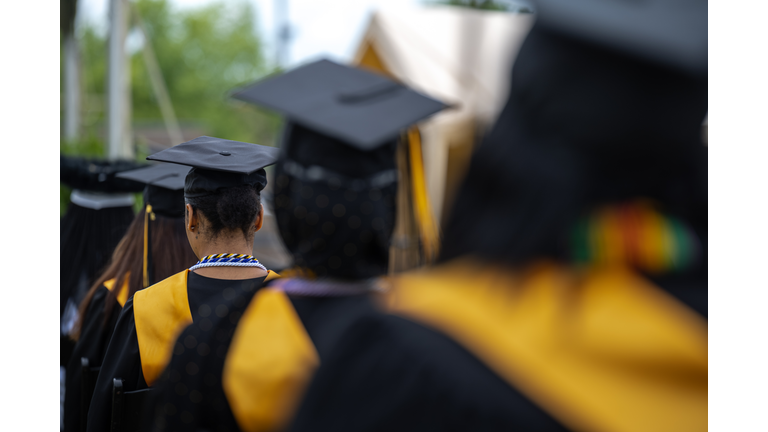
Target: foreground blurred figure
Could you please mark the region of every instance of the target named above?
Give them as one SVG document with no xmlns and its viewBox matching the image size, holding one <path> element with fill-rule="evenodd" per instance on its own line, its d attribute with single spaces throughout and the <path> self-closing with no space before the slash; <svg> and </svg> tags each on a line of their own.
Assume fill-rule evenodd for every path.
<svg viewBox="0 0 768 432">
<path fill-rule="evenodd" d="M 67 367 L 65 409 L 65 431 L 81 431 L 81 404 L 82 390 L 81 358 L 88 358 L 88 366 L 92 368 L 100 367 L 121 309 L 127 300 L 137 291 L 174 274 L 194 264 L 196 259 L 184 232 L 184 207 L 183 186 L 188 167 L 161 165 L 122 172 L 115 177 L 147 184 L 144 191 L 144 208 L 136 216 L 115 250 L 107 267 L 87 293 L 80 305 L 79 319 L 75 325 L 73 337 L 77 342 Z M 85 389 L 88 402 L 91 389 Z"/>
<path fill-rule="evenodd" d="M 279 107 L 289 118 L 281 148 L 281 156 L 275 168 L 274 212 L 281 237 L 293 258 L 296 267 L 258 291 L 242 315 L 231 315 L 212 326 L 192 324 L 179 336 L 174 354 L 148 405 L 154 412 L 146 421 L 145 429 L 157 431 L 268 431 L 285 429 L 313 374 L 348 325 L 369 314 L 377 314 L 368 296 L 380 287 L 380 278 L 388 271 L 390 242 L 395 223 L 398 174 L 396 155 L 400 130 L 443 108 L 442 104 L 379 76 L 327 61 L 321 61 L 301 67 L 271 81 L 256 84 L 248 93 L 259 98 L 268 93 L 281 102 L 303 107 L 313 101 L 323 105 L 314 115 L 323 115 L 335 109 L 349 110 L 375 124 L 380 134 L 371 133 L 374 127 L 358 129 L 363 137 L 338 138 L 362 125 L 342 115 L 338 124 L 326 123 L 328 134 L 294 122 L 296 115 L 292 108 Z M 336 93 L 342 89 L 360 96 L 349 106 L 336 106 Z M 381 120 L 375 116 L 376 110 L 388 110 L 387 105 L 400 109 L 398 114 Z"/>
<path fill-rule="evenodd" d="M 616 3 L 573 1 L 576 12 L 543 1 L 538 21 L 523 46 L 514 66 L 511 95 L 496 125 L 475 154 L 446 231 L 441 265 L 397 279 L 382 301 L 388 315 L 364 318 L 355 323 L 320 367 L 290 430 L 297 431 L 447 430 L 614 431 L 702 431 L 707 429 L 707 161 L 700 133 L 707 106 L 706 47 L 706 3 L 679 5 L 674 2 Z M 642 15 L 655 6 L 664 16 Z M 562 21 L 563 15 L 587 25 Z"/>
<path fill-rule="evenodd" d="M 113 379 L 122 379 L 124 391 L 142 390 L 152 386 L 169 360 L 176 337 L 190 322 L 211 321 L 221 308 L 243 306 L 270 275 L 267 269 L 251 256 L 254 235 L 261 228 L 263 217 L 260 194 L 267 183 L 265 167 L 276 162 L 276 148 L 209 137 L 200 137 L 151 155 L 148 159 L 193 167 L 185 174 L 183 200 L 174 203 L 174 210 L 184 215 L 184 230 L 188 244 L 199 261 L 188 269 L 184 269 L 149 287 L 138 291 L 125 302 L 110 340 L 96 384 L 87 419 L 87 431 L 102 431 L 110 429 L 112 409 Z M 166 252 L 180 254 L 185 252 L 181 250 Z M 138 419 L 132 418 L 127 420 L 138 424 Z"/>
</svg>

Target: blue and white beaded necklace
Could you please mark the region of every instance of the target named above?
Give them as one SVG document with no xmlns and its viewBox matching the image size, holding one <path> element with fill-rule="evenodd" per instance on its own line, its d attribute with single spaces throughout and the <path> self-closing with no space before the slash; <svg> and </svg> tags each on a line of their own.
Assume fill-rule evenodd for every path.
<svg viewBox="0 0 768 432">
<path fill-rule="evenodd" d="M 263 269 L 264 271 L 268 271 L 266 267 L 261 264 L 256 258 L 250 255 L 242 254 L 233 254 L 214 254 L 204 257 L 189 269 L 191 271 L 201 268 L 208 267 L 221 267 L 225 266 L 242 267 L 257 267 Z"/>
</svg>

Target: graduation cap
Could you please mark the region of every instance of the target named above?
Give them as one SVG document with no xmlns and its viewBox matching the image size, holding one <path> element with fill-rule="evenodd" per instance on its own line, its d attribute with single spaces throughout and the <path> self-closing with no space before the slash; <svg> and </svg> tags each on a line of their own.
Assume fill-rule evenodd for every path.
<svg viewBox="0 0 768 432">
<path fill-rule="evenodd" d="M 184 217 L 184 197 L 183 190 L 186 177 L 191 168 L 185 166 L 170 164 L 158 164 L 152 166 L 119 173 L 116 177 L 131 180 L 145 184 L 144 195 L 145 205 L 151 206 L 151 212 L 170 217 Z"/>
<path fill-rule="evenodd" d="M 254 186 L 260 191 L 267 185 L 266 173 L 263 168 L 276 162 L 279 152 L 278 148 L 205 136 L 201 136 L 190 141 L 180 144 L 147 157 L 147 159 L 192 167 L 186 176 L 184 186 L 184 197 L 189 198 L 199 197 L 215 193 L 220 189 L 248 184 Z"/>
<path fill-rule="evenodd" d="M 268 78 L 234 92 L 232 97 L 281 112 L 287 119 L 282 144 L 285 156 L 277 172 L 304 182 L 323 182 L 329 189 L 324 195 L 331 196 L 347 191 L 350 197 L 363 190 L 397 194 L 397 183 L 406 179 L 420 179 L 421 183 L 412 185 L 414 190 L 426 190 L 423 182 L 424 174 L 400 176 L 396 159 L 397 141 L 411 125 L 448 107 L 444 103 L 419 93 L 382 75 L 325 60 L 320 60 L 275 77 Z M 311 260 L 302 250 L 302 246 L 285 239 L 292 229 L 282 227 L 290 223 L 278 217 L 278 224 L 284 241 L 295 257 L 304 255 L 306 265 Z M 379 221 L 394 216 L 394 211 L 383 206 L 379 215 L 366 214 L 354 215 L 360 220 L 379 217 Z M 409 156 L 407 166 L 401 166 L 402 171 L 422 170 L 421 159 L 413 160 Z M 382 229 L 380 234 L 388 238 L 379 242 L 387 246 L 383 253 L 385 270 L 388 256 L 388 240 L 392 230 Z M 410 129 L 408 138 L 401 141 L 405 144 L 421 151 L 420 143 L 409 136 L 419 133 Z M 275 194 L 289 195 L 279 179 Z M 294 196 L 297 201 L 306 200 L 310 208 L 315 201 L 302 196 Z M 355 265 L 340 265 L 340 271 L 354 271 Z M 392 205 L 396 205 L 396 199 L 392 199 Z M 341 236 L 337 230 L 337 242 Z"/>
<path fill-rule="evenodd" d="M 706 0 L 659 0 L 637 1 L 615 0 L 537 0 L 536 5 L 538 25 L 644 58 L 697 73 L 706 71 L 708 59 L 708 4 Z"/>
<path fill-rule="evenodd" d="M 191 168 L 185 166 L 166 164 L 160 164 L 119 173 L 116 177 L 145 184 L 144 195 L 144 234 L 143 257 L 143 287 L 149 286 L 154 280 L 153 276 L 152 255 L 150 246 L 152 231 L 150 221 L 155 219 L 155 214 L 173 218 L 180 218 L 184 216 L 185 204 L 183 190 L 185 178 Z"/>
<path fill-rule="evenodd" d="M 143 191 L 144 183 L 118 178 L 118 173 L 146 166 L 145 164 L 127 160 L 111 161 L 60 155 L 60 181 L 73 189 L 103 193 L 134 193 Z"/>
<path fill-rule="evenodd" d="M 444 103 L 424 95 L 381 75 L 323 59 L 297 68 L 279 76 L 268 78 L 234 92 L 232 96 L 237 99 L 279 111 L 292 121 L 318 133 L 340 141 L 359 150 L 371 150 L 397 137 L 403 129 L 447 107 Z"/>
</svg>

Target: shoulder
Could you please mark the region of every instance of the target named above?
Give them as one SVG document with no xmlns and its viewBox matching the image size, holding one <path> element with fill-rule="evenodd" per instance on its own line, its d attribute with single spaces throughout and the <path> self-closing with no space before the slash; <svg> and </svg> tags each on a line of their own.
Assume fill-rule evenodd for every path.
<svg viewBox="0 0 768 432">
<path fill-rule="evenodd" d="M 87 320 L 91 318 L 91 317 L 100 316 L 103 314 L 104 308 L 109 292 L 108 288 L 103 285 L 98 287 L 91 298 L 89 303 L 86 309 L 84 319 Z"/>
<path fill-rule="evenodd" d="M 171 288 L 181 284 L 186 284 L 188 271 L 187 268 L 167 278 L 148 287 L 138 291 L 134 295 L 134 297 L 142 298 L 143 297 L 152 297 L 165 294 Z"/>
<path fill-rule="evenodd" d="M 164 280 L 146 288 L 136 292 L 132 297 L 134 307 L 141 316 L 152 320 L 153 316 L 162 315 L 170 315 L 174 316 L 180 313 L 185 316 L 189 314 L 188 310 L 187 283 L 187 275 L 188 271 L 186 269 L 178 273 L 169 277 Z"/>
<path fill-rule="evenodd" d="M 499 377 L 474 355 L 446 335 L 429 327 L 399 316 L 367 314 L 359 319 L 347 332 L 318 370 L 297 417 L 297 430 L 333 430 L 365 430 L 372 428 L 403 430 L 459 430 L 463 429 L 504 430 L 530 422 L 543 430 L 562 430 L 556 422 L 514 388 Z M 338 413 L 326 411 L 329 406 L 345 406 L 345 424 L 338 424 Z"/>
</svg>

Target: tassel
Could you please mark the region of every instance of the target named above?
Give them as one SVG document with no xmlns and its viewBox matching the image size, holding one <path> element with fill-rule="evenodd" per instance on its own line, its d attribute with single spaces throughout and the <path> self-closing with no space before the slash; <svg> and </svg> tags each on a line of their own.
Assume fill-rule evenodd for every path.
<svg viewBox="0 0 768 432">
<path fill-rule="evenodd" d="M 145 210 L 144 225 L 144 237 L 143 260 L 143 287 L 145 288 L 150 285 L 150 268 L 149 270 L 151 256 L 150 247 L 150 229 L 149 225 L 150 219 L 155 221 L 155 216 L 152 210 L 152 206 L 148 203 Z"/>
<path fill-rule="evenodd" d="M 421 241 L 424 258 L 426 264 L 432 263 L 437 256 L 439 248 L 439 235 L 437 226 L 427 192 L 423 161 L 420 132 L 416 126 L 409 129 L 407 134 L 410 166 L 413 203 L 415 213 L 415 217 Z"/>
</svg>

